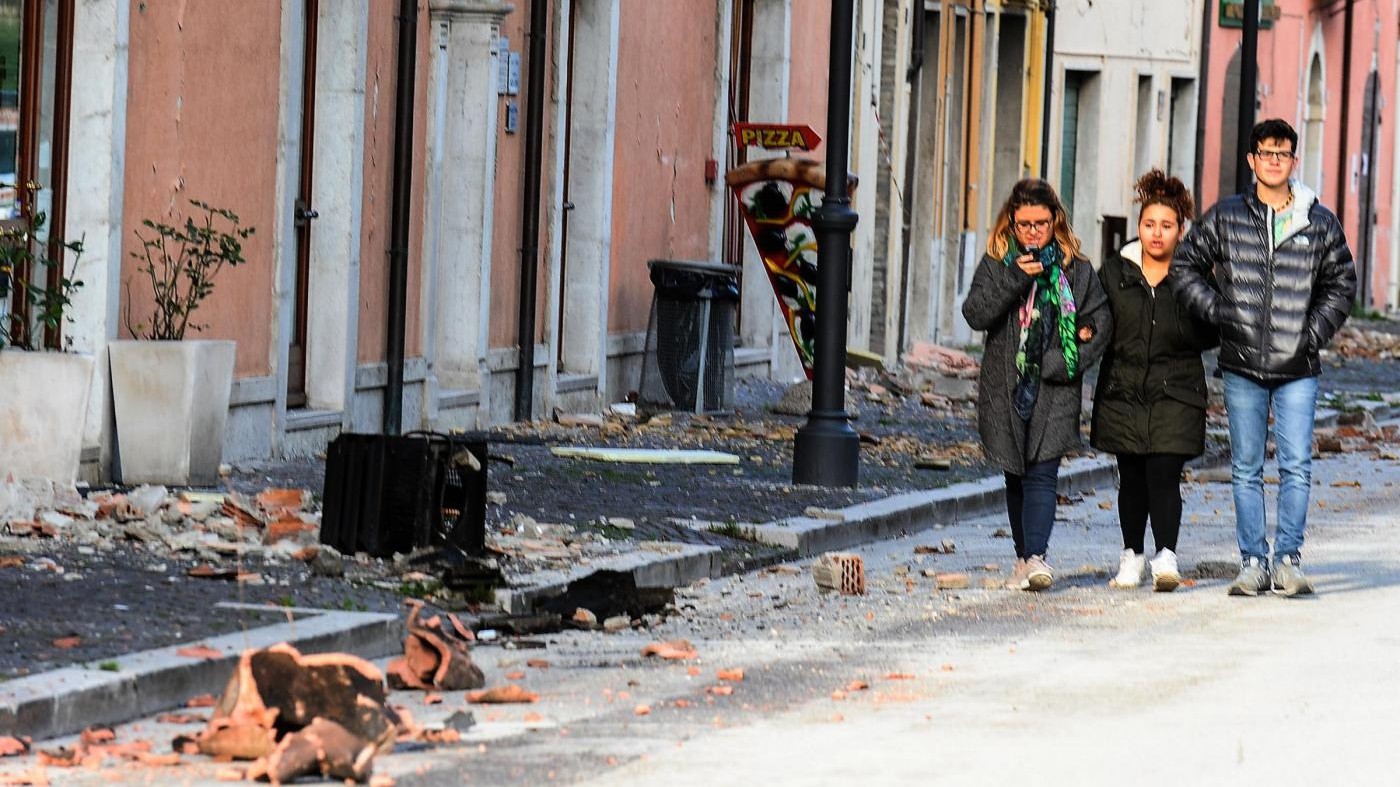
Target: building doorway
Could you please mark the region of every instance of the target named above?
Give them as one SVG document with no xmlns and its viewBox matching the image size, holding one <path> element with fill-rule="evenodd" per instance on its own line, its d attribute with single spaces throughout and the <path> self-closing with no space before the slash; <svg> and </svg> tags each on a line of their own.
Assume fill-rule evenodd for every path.
<svg viewBox="0 0 1400 787">
<path fill-rule="evenodd" d="M 0 320 L 9 320 L 7 334 L 28 334 L 34 317 L 12 281 L 32 282 L 38 285 L 57 286 L 66 262 L 61 242 L 66 215 L 66 186 L 74 6 L 72 0 L 0 0 L 0 229 L 13 230 L 43 215 L 45 223 L 37 238 L 48 250 L 33 249 L 35 256 L 56 264 L 27 266 L 11 271 L 0 271 L 0 291 L 10 296 L 0 299 Z M 46 330 L 42 343 L 53 349 L 62 346 L 61 325 Z"/>
<path fill-rule="evenodd" d="M 295 257 L 296 268 L 292 326 L 288 359 L 287 408 L 303 408 L 308 402 L 306 379 L 312 221 L 319 216 L 313 207 L 313 169 L 314 158 L 316 77 L 319 17 L 319 0 L 304 0 L 305 11 L 298 188 L 294 217 L 296 252 Z"/>
</svg>

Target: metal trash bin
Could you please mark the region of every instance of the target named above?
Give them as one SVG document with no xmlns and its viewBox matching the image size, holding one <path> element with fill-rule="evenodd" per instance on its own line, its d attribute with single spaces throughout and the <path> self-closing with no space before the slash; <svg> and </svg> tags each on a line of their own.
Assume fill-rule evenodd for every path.
<svg viewBox="0 0 1400 787">
<path fill-rule="evenodd" d="M 347 555 L 362 551 L 379 558 L 432 546 L 444 546 L 474 558 L 485 554 L 485 515 L 487 484 L 487 443 L 430 432 L 416 432 L 401 436 L 343 433 L 328 448 L 320 541 Z"/>
<path fill-rule="evenodd" d="M 638 411 L 643 414 L 679 410 L 702 413 L 725 412 L 732 408 L 735 309 L 740 297 L 737 267 L 728 264 L 654 259 L 648 263 L 654 288 L 637 402 Z"/>
</svg>

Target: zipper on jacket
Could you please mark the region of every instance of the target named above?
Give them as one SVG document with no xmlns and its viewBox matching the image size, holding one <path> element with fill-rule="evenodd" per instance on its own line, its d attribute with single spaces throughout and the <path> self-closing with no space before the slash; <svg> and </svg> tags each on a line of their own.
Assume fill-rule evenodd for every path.
<svg viewBox="0 0 1400 787">
<path fill-rule="evenodd" d="M 1151 368 L 1152 348 L 1155 333 L 1156 319 L 1156 303 L 1155 290 L 1147 280 L 1144 272 L 1138 271 L 1142 277 L 1143 286 L 1147 289 L 1149 298 L 1147 314 L 1149 322 L 1143 376 L 1140 386 L 1140 394 L 1143 404 L 1147 405 L 1151 401 L 1148 386 Z"/>
<path fill-rule="evenodd" d="M 1274 209 L 1270 206 L 1266 206 L 1266 247 L 1267 251 L 1265 271 L 1263 312 L 1264 324 L 1259 339 L 1259 357 L 1256 361 L 1262 365 L 1266 363 L 1267 357 L 1266 345 L 1272 332 L 1272 299 L 1274 280 Z"/>
</svg>

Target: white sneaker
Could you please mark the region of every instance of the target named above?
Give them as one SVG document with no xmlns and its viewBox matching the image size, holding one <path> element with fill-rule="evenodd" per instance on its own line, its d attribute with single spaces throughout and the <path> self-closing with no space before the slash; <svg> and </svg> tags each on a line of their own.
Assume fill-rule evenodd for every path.
<svg viewBox="0 0 1400 787">
<path fill-rule="evenodd" d="M 1146 572 L 1146 560 L 1145 555 L 1136 553 L 1130 549 L 1124 549 L 1120 556 L 1120 568 L 1115 578 L 1110 581 L 1110 587 L 1120 589 L 1138 588 L 1143 582 Z"/>
<path fill-rule="evenodd" d="M 1162 548 L 1150 563 L 1154 590 L 1160 592 L 1170 592 L 1175 590 L 1181 583 L 1176 554 L 1171 549 Z"/>
</svg>

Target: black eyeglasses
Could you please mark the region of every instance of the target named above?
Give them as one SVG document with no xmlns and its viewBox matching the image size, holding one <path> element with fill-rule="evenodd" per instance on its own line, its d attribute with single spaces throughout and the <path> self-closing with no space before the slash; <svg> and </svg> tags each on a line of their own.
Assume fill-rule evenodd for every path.
<svg viewBox="0 0 1400 787">
<path fill-rule="evenodd" d="M 1051 225 L 1053 220 L 1038 220 L 1036 221 L 1015 221 L 1014 225 L 1017 230 L 1024 232 L 1037 231 L 1046 231 Z"/>
<path fill-rule="evenodd" d="M 1252 153 L 1258 159 L 1277 162 L 1285 162 L 1291 160 L 1295 157 L 1294 153 L 1290 151 L 1274 150 L 1257 150 Z"/>
</svg>

